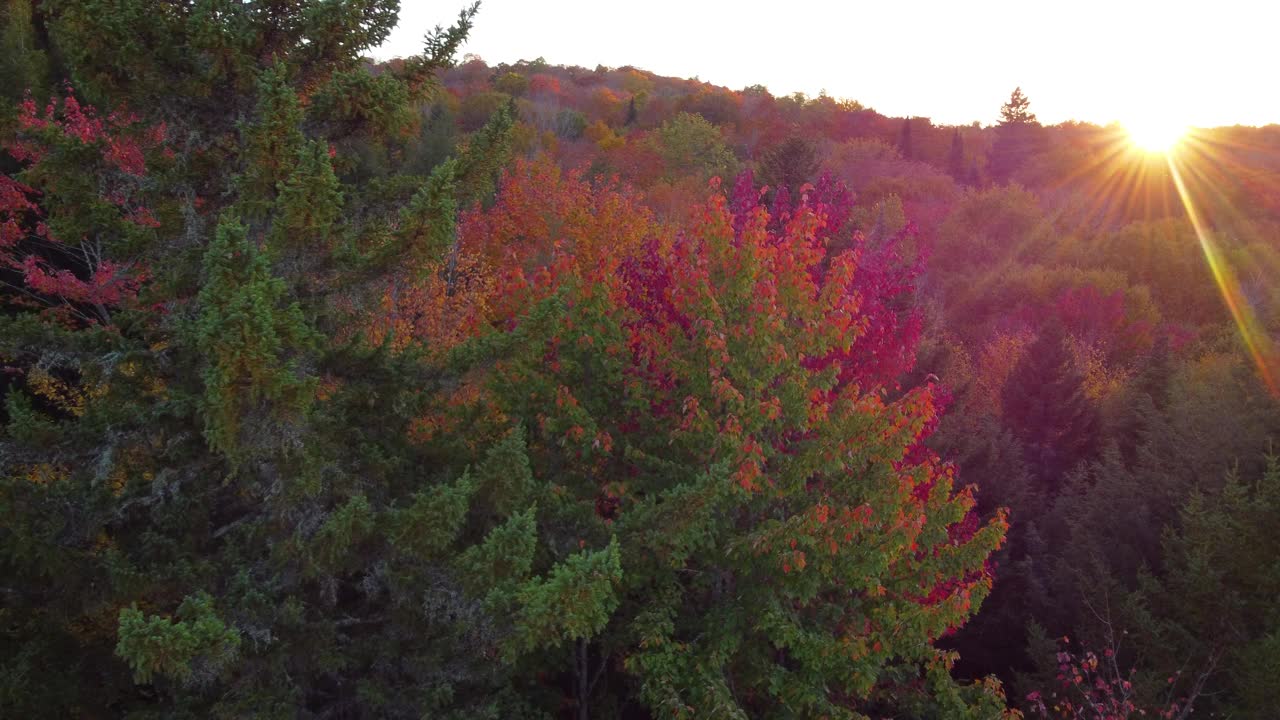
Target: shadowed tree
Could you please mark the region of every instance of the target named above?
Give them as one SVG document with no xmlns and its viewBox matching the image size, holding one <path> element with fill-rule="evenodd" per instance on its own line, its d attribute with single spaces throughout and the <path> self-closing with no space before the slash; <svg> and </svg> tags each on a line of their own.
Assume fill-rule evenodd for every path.
<svg viewBox="0 0 1280 720">
<path fill-rule="evenodd" d="M 947 158 L 947 171 L 957 182 L 968 183 L 968 169 L 965 158 L 964 140 L 958 127 L 954 132 Z"/>
<path fill-rule="evenodd" d="M 776 188 L 787 188 L 792 195 L 798 197 L 797 191 L 805 183 L 811 181 L 819 166 L 816 149 L 811 141 L 797 135 L 793 135 L 767 152 L 762 162 L 762 174 L 765 181 Z"/>
<path fill-rule="evenodd" d="M 903 158 L 907 160 L 914 160 L 915 156 L 912 133 L 912 118 L 907 118 L 903 120 L 899 134 L 898 145 L 899 150 Z"/>
<path fill-rule="evenodd" d="M 1028 463 L 1042 484 L 1054 484 L 1079 461 L 1090 459 L 1096 444 L 1099 418 L 1097 411 L 1084 392 L 1084 377 L 1077 366 L 1068 344 L 1070 340 L 1060 323 L 1053 322 L 1044 328 L 1007 379 L 1002 395 L 1002 413 L 1006 425 L 1023 444 Z"/>
<path fill-rule="evenodd" d="M 1030 112 L 1030 102 L 1019 86 L 1012 92 L 1009 100 L 1001 108 L 1000 114 L 1001 118 L 996 130 L 996 139 L 990 151 L 989 164 L 991 175 L 997 182 L 1008 182 L 1014 174 L 1042 144 L 1042 130 L 1034 113 Z"/>
</svg>

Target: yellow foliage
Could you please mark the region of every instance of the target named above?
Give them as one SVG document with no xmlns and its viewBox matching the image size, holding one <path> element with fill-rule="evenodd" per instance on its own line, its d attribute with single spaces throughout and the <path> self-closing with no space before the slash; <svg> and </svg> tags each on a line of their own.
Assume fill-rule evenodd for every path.
<svg viewBox="0 0 1280 720">
<path fill-rule="evenodd" d="M 125 471 L 122 465 L 116 465 L 107 478 L 107 487 L 111 490 L 112 494 L 118 497 L 123 494 L 124 489 L 127 483 L 127 479 Z"/>
<path fill-rule="evenodd" d="M 1072 343 L 1072 349 L 1076 364 L 1084 376 L 1083 389 L 1087 397 L 1095 402 L 1104 400 L 1123 389 L 1131 373 L 1127 369 L 1107 366 L 1105 353 L 1101 347 L 1090 344 Z"/>
<path fill-rule="evenodd" d="M 971 402 L 975 410 L 996 416 L 1000 416 L 1002 404 L 1002 391 L 1007 379 L 1023 356 L 1034 337 L 1030 332 L 1023 332 L 1009 334 L 999 334 L 985 346 L 979 356 L 977 366 L 981 371 L 976 373 L 971 398 Z"/>
<path fill-rule="evenodd" d="M 154 480 L 154 472 L 146 467 L 148 463 L 148 456 L 141 448 L 130 448 L 120 451 L 118 460 L 113 466 L 106 479 L 106 487 L 117 497 L 122 495 L 131 478 L 140 478 L 148 483 Z"/>
<path fill-rule="evenodd" d="M 540 141 L 541 147 L 549 153 L 554 154 L 559 146 L 559 140 L 554 132 L 550 130 L 545 130 L 540 135 Z"/>
<path fill-rule="evenodd" d="M 23 476 L 28 481 L 38 485 L 46 485 L 50 483 L 64 480 L 69 477 L 69 473 L 66 468 L 48 463 L 43 463 L 35 465 L 28 466 Z"/>
<path fill-rule="evenodd" d="M 625 141 L 614 132 L 605 122 L 598 120 L 587 127 L 584 134 L 590 140 L 595 143 L 600 151 L 609 151 L 620 147 L 624 145 Z"/>
<path fill-rule="evenodd" d="M 159 377 L 150 377 L 145 386 L 145 391 L 148 396 L 162 399 L 167 396 L 167 384 Z"/>
<path fill-rule="evenodd" d="M 76 387 L 52 375 L 45 368 L 33 367 L 27 373 L 27 386 L 37 396 L 46 400 L 62 411 L 77 417 L 83 416 L 86 402 L 91 399 L 100 397 L 106 393 L 106 386 L 101 384 L 82 387 Z"/>
<path fill-rule="evenodd" d="M 524 122 L 517 122 L 512 129 L 511 133 L 512 139 L 512 147 L 516 155 L 526 155 L 530 154 L 536 150 L 538 145 L 538 131 L 531 125 Z"/>
</svg>

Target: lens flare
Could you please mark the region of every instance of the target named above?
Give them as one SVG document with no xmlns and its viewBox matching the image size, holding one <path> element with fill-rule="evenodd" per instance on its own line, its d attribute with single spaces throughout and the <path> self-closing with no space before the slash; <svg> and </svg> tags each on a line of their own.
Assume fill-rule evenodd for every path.
<svg viewBox="0 0 1280 720">
<path fill-rule="evenodd" d="M 1167 161 L 1179 196 L 1188 216 L 1215 281 L 1253 361 L 1257 367 L 1261 378 L 1273 397 L 1280 397 L 1280 387 L 1277 383 L 1277 369 L 1280 365 L 1280 356 L 1270 336 L 1257 318 L 1233 270 L 1226 261 L 1200 215 L 1174 158 L 1168 156 Z"/>
</svg>

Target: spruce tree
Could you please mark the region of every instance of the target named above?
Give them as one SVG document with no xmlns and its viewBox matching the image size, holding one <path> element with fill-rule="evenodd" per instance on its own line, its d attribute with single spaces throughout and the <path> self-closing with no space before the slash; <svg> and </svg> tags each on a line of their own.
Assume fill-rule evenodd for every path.
<svg viewBox="0 0 1280 720">
<path fill-rule="evenodd" d="M 912 136 L 912 118 L 907 118 L 903 120 L 899 134 L 898 145 L 899 150 L 903 158 L 907 160 L 915 160 L 915 155 Z"/>
<path fill-rule="evenodd" d="M 965 160 L 965 152 L 963 138 L 958 127 L 954 132 L 947 158 L 947 172 L 958 182 L 968 184 L 967 167 Z"/>
<path fill-rule="evenodd" d="M 1036 115 L 1030 112 L 1030 101 L 1022 91 L 1020 87 L 1016 87 L 1011 94 L 1009 101 L 1002 105 L 1000 113 L 1001 117 L 1000 123 L 1002 126 L 1031 124 L 1036 122 Z"/>
<path fill-rule="evenodd" d="M 5 633 L 0 638 L 0 706 L 26 716 L 76 715 L 325 717 L 522 716 L 529 701 L 512 676 L 522 656 L 592 633 L 609 607 L 617 574 L 617 552 L 606 547 L 550 562 L 537 552 L 535 509 L 555 499 L 530 483 L 523 428 L 511 423 L 488 447 L 456 456 L 413 440 L 431 397 L 457 378 L 417 353 L 397 353 L 354 332 L 386 286 L 407 269 L 439 264 L 452 247 L 458 205 L 486 200 L 510 148 L 510 110 L 469 142 L 457 158 L 424 175 L 389 174 L 371 183 L 356 151 L 393 141 L 417 123 L 414 107 L 437 92 L 435 72 L 449 64 L 471 25 L 474 5 L 453 26 L 428 33 L 423 54 L 374 75 L 358 54 L 381 43 L 396 21 L 396 2 L 261 5 L 196 2 L 157 10 L 153 3 L 49 2 L 35 15 L 15 15 L 34 36 L 51 38 L 68 88 L 49 107 L 23 102 L 3 143 L 16 173 L 0 178 L 4 314 L 0 319 L 0 357 L 7 370 L 0 454 Z M 586 590 L 599 604 L 569 603 Z"/>
<path fill-rule="evenodd" d="M 1006 382 L 1002 394 L 1003 419 L 1006 425 L 1023 444 L 1028 463 L 1044 484 L 1051 485 L 1060 481 L 1064 473 L 1083 460 L 1090 459 L 1095 449 L 1099 422 L 1097 410 L 1084 393 L 1083 377 L 1069 348 L 1070 339 L 1060 323 L 1052 322 L 1042 329 L 1038 337 L 1015 367 Z"/>
<path fill-rule="evenodd" d="M 1019 86 L 1011 94 L 1009 101 L 1002 105 L 1000 112 L 1001 119 L 996 129 L 996 139 L 989 153 L 990 172 L 994 179 L 1000 182 L 1008 182 L 1031 155 L 1039 150 L 1042 138 L 1041 128 L 1034 113 L 1030 112 L 1030 102 Z"/>
<path fill-rule="evenodd" d="M 819 166 L 819 159 L 813 143 L 802 137 L 793 135 L 767 152 L 762 162 L 762 168 L 765 180 L 777 188 L 784 188 L 798 198 L 800 186 L 813 180 Z"/>
</svg>

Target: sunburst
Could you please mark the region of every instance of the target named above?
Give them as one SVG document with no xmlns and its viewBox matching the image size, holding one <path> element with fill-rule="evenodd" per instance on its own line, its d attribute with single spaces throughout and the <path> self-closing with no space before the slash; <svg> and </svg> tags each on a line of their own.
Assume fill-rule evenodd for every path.
<svg viewBox="0 0 1280 720">
<path fill-rule="evenodd" d="M 1173 151 L 1188 134 L 1188 126 L 1164 115 L 1153 115 L 1149 117 L 1127 121 L 1123 123 L 1132 144 L 1149 153 L 1166 154 Z"/>
</svg>

